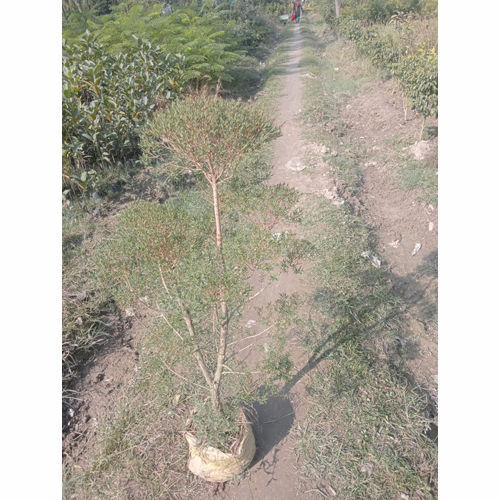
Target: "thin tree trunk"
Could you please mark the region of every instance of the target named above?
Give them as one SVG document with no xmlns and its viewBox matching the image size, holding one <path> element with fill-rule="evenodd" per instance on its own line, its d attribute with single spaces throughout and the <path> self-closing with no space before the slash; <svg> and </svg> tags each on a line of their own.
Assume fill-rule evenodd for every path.
<svg viewBox="0 0 500 500">
<path fill-rule="evenodd" d="M 212 380 L 207 366 L 201 353 L 199 348 L 195 344 L 195 350 L 193 354 L 198 363 L 199 367 L 202 372 L 211 392 L 213 392 L 212 387 Z M 194 341 L 195 337 L 195 333 L 191 318 L 188 310 L 185 308 L 180 299 L 177 300 L 182 310 L 183 317 L 187 327 L 190 337 Z"/>
<path fill-rule="evenodd" d="M 339 18 L 340 14 L 340 0 L 335 0 L 335 7 L 336 17 Z"/>
<path fill-rule="evenodd" d="M 216 401 L 216 405 L 215 409 L 220 412 L 221 411 L 220 394 L 220 384 L 223 366 L 225 360 L 227 343 L 228 325 L 228 317 L 227 304 L 225 300 L 221 300 L 221 310 L 223 318 L 223 323 L 221 326 L 216 369 L 214 377 L 213 386 L 215 393 Z"/>
<path fill-rule="evenodd" d="M 218 193 L 218 188 L 217 183 L 215 180 L 211 182 L 213 198 L 213 204 L 215 221 L 216 231 L 216 243 L 221 264 L 223 268 L 222 270 L 224 271 L 225 265 L 222 250 L 222 232 L 220 218 L 220 209 Z"/>
<path fill-rule="evenodd" d="M 424 115 L 421 128 L 420 133 L 420 140 L 424 139 L 423 138 L 423 133 L 425 128 L 426 118 Z"/>
<path fill-rule="evenodd" d="M 228 310 L 227 303 L 224 296 L 224 287 L 221 283 L 220 291 L 221 295 L 220 302 L 222 317 L 222 323 L 220 328 L 219 343 L 217 354 L 217 363 L 213 381 L 213 388 L 215 392 L 216 403 L 213 408 L 219 412 L 221 411 L 220 392 L 220 384 L 223 366 L 225 360 L 226 354 L 228 327 Z M 225 265 L 222 242 L 222 233 L 220 217 L 220 208 L 217 183 L 214 179 L 212 183 L 213 202 L 216 232 L 216 244 L 219 256 L 221 279 L 225 276 Z"/>
</svg>

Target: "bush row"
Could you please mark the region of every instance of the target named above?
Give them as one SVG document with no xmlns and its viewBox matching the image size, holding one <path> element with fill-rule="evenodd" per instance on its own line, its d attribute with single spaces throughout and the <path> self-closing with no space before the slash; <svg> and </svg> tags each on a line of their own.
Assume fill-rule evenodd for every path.
<svg viewBox="0 0 500 500">
<path fill-rule="evenodd" d="M 346 17 L 352 17 L 360 20 L 365 23 L 387 23 L 396 12 L 408 13 L 413 12 L 421 12 L 425 3 L 421 0 L 372 0 L 368 1 L 352 0 L 342 7 L 342 15 Z"/>
<path fill-rule="evenodd" d="M 96 42 L 88 32 L 77 42 L 63 45 L 62 122 L 63 185 L 65 189 L 77 186 L 82 190 L 86 189 L 96 171 L 119 161 L 124 161 L 138 155 L 139 130 L 149 114 L 162 104 L 172 99 L 183 90 L 184 74 L 184 62 L 182 57 L 166 55 L 160 49 L 141 39 L 135 39 L 135 46 L 114 55 L 108 54 L 102 44 Z"/>
<path fill-rule="evenodd" d="M 73 13 L 63 27 L 63 32 L 67 39 L 76 39 L 87 30 L 96 35 L 97 39 L 104 44 L 109 53 L 115 54 L 133 45 L 132 34 L 145 39 L 158 46 L 167 54 L 183 53 L 186 60 L 186 79 L 196 85 L 202 82 L 214 84 L 219 78 L 227 83 L 231 81 L 230 71 L 236 61 L 242 56 L 250 53 L 269 38 L 272 30 L 270 24 L 260 15 L 259 6 L 250 1 L 245 3 L 238 0 L 231 5 L 226 1 L 205 0 L 198 9 L 175 6 L 166 12 L 160 3 L 149 6 L 130 1 L 111 7 L 112 12 L 106 15 L 98 16 L 87 13 Z"/>
<path fill-rule="evenodd" d="M 373 26 L 364 26 L 362 20 L 348 17 L 342 17 L 333 20 L 333 26 L 340 35 L 354 42 L 358 50 L 362 55 L 367 56 L 374 65 L 388 72 L 400 82 L 404 94 L 408 99 L 411 107 L 425 117 L 437 116 L 438 104 L 438 57 L 434 48 L 426 48 L 421 45 L 416 52 L 408 54 L 404 49 L 399 46 L 389 34 L 382 34 Z"/>
</svg>

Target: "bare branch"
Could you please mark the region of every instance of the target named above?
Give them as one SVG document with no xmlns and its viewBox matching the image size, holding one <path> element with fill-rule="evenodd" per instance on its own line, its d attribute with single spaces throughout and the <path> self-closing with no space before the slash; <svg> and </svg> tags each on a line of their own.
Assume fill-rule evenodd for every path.
<svg viewBox="0 0 500 500">
<path fill-rule="evenodd" d="M 263 287 L 256 293 L 250 297 L 249 296 L 248 301 L 250 301 L 252 300 L 262 293 L 270 284 L 269 282 L 268 284 Z"/>
<path fill-rule="evenodd" d="M 209 387 L 212 389 L 213 383 L 210 373 L 198 346 L 195 343 L 195 350 L 193 354 L 196 359 L 204 377 Z M 194 342 L 195 336 L 195 332 L 194 328 L 189 312 L 180 299 L 178 297 L 178 303 L 181 309 L 184 320 L 191 338 Z"/>
<path fill-rule="evenodd" d="M 255 338 L 265 333 L 275 326 L 275 324 L 273 324 L 271 325 L 262 331 L 257 334 L 250 336 L 245 337 L 245 338 L 234 341 L 228 344 L 228 346 L 230 346 L 243 341 L 253 338 Z"/>
<path fill-rule="evenodd" d="M 186 378 L 175 371 L 166 364 L 162 359 L 162 363 L 166 369 L 179 378 L 184 381 L 188 383 L 190 383 L 199 387 L 205 390 L 207 390 L 207 388 L 201 385 L 194 382 L 190 381 Z"/>
<path fill-rule="evenodd" d="M 168 325 L 180 339 L 184 341 L 184 339 L 175 328 L 167 319 L 164 314 L 161 314 L 161 316 L 165 321 Z"/>
</svg>

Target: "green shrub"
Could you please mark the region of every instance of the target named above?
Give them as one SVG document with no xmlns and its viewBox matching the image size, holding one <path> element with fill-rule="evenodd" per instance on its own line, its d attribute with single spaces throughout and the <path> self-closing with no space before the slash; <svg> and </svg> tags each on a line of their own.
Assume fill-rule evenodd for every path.
<svg viewBox="0 0 500 500">
<path fill-rule="evenodd" d="M 191 192 L 165 204 L 137 203 L 125 209 L 119 217 L 111 240 L 103 249 L 100 260 L 103 277 L 114 286 L 115 297 L 122 307 L 137 302 L 153 307 L 166 321 L 166 332 L 186 353 L 185 360 L 199 370 L 199 380 L 207 390 L 200 401 L 196 418 L 199 434 L 215 440 L 220 445 L 230 420 L 247 392 L 237 395 L 222 385 L 233 316 L 242 305 L 250 290 L 246 280 L 251 269 L 265 267 L 282 243 L 273 238 L 269 226 L 265 224 L 265 214 L 260 214 L 257 221 L 251 219 L 252 210 L 243 213 L 231 207 L 243 203 L 220 185 L 238 187 L 234 179 L 244 155 L 256 149 L 275 136 L 276 130 L 263 110 L 238 101 L 224 100 L 203 94 L 173 102 L 167 109 L 156 114 L 143 133 L 145 154 L 158 153 L 158 144 L 173 152 L 181 169 L 197 171 L 205 182 L 212 203 L 207 202 L 207 196 Z M 276 222 L 276 206 L 280 216 L 291 210 L 294 200 L 290 193 L 282 190 L 281 194 L 276 191 L 269 217 Z M 212 409 L 205 411 L 206 395 L 211 397 Z M 267 205 L 261 202 L 260 211 Z"/>
<path fill-rule="evenodd" d="M 409 54 L 405 54 L 407 48 L 400 47 L 390 34 L 383 34 L 374 26 L 364 27 L 359 19 L 341 17 L 333 21 L 333 25 L 340 35 L 354 42 L 360 54 L 369 58 L 372 63 L 379 68 L 388 71 L 400 82 L 404 95 L 408 98 L 411 108 L 426 117 L 437 115 L 438 95 L 438 63 L 437 54 L 434 48 L 419 47 L 417 51 Z"/>
<path fill-rule="evenodd" d="M 425 117 L 437 115 L 438 109 L 438 57 L 434 49 L 427 50 L 423 47 L 414 54 L 402 58 L 399 63 L 394 69 L 394 74 L 401 84 L 403 89 L 404 94 L 408 97 L 411 107 L 421 114 Z"/>
<path fill-rule="evenodd" d="M 420 12 L 422 9 L 422 0 L 372 0 L 368 1 L 360 0 L 348 0 L 341 2 L 341 16 L 354 18 L 360 20 L 363 24 L 386 23 L 392 18 L 390 17 L 398 12 L 404 14 L 415 12 Z"/>
<path fill-rule="evenodd" d="M 76 184 L 82 189 L 86 188 L 90 176 L 95 172 L 94 168 L 100 169 L 111 166 L 115 162 L 137 157 L 139 152 L 138 141 L 138 132 L 148 115 L 160 105 L 174 98 L 183 88 L 183 58 L 166 55 L 157 47 L 153 47 L 149 42 L 137 39 L 135 46 L 115 56 L 107 54 L 103 46 L 88 33 L 76 43 L 63 45 L 63 85 L 62 108 L 63 126 L 62 130 L 64 181 L 66 187 Z"/>
<path fill-rule="evenodd" d="M 105 16 L 91 26 L 99 40 L 104 44 L 110 53 L 117 53 L 129 47 L 133 41 L 131 35 L 135 34 L 140 37 L 148 40 L 162 49 L 164 53 L 182 54 L 185 58 L 185 81 L 215 83 L 220 78 L 229 82 L 228 68 L 240 57 L 235 51 L 237 44 L 231 33 L 236 21 L 227 21 L 217 11 L 211 11 L 202 16 L 193 9 L 179 9 L 169 16 L 162 16 L 160 4 L 148 8 L 140 4 L 135 4 L 128 11 L 116 12 L 111 16 Z"/>
</svg>

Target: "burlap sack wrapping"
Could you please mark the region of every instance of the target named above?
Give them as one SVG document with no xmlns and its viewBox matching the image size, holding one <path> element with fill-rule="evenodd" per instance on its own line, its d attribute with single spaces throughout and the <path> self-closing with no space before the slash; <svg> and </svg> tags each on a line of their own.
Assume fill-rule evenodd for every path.
<svg viewBox="0 0 500 500">
<path fill-rule="evenodd" d="M 190 456 L 188 463 L 189 470 L 194 474 L 210 482 L 222 482 L 227 481 L 243 472 L 250 464 L 255 454 L 256 448 L 254 435 L 250 424 L 246 422 L 242 424 L 242 437 L 235 453 L 225 453 L 211 446 L 200 446 L 199 442 L 193 434 L 186 432 L 185 437 L 188 443 Z"/>
</svg>

